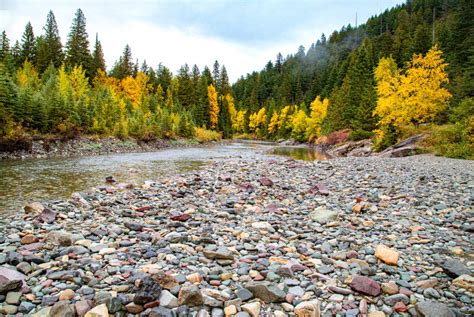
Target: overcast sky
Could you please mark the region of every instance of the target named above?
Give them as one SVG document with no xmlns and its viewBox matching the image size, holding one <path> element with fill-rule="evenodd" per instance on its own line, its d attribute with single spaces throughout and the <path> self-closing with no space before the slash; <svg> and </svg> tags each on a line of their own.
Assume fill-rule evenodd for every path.
<svg viewBox="0 0 474 317">
<path fill-rule="evenodd" d="M 175 73 L 184 62 L 190 65 L 197 64 L 202 71 L 205 64 L 211 67 L 216 59 L 226 66 L 231 82 L 249 72 L 262 69 L 268 60 L 274 60 L 278 52 L 285 56 L 296 52 L 299 44 L 307 48 L 323 34 L 329 35 L 332 31 L 350 23 L 354 25 L 357 11 L 359 23 L 365 22 L 368 18 L 405 1 L 399 0 L 216 0 L 157 0 L 153 1 L 133 0 L 116 0 L 112 1 L 88 0 L 79 1 L 57 0 L 0 0 L 0 29 L 6 31 L 11 42 L 19 40 L 28 21 L 32 23 L 35 35 L 42 34 L 48 11 L 53 10 L 57 21 L 62 42 L 65 44 L 76 9 L 81 8 L 85 15 L 88 34 L 92 46 L 97 32 L 102 44 L 107 65 L 109 69 L 122 53 L 124 47 L 127 43 L 131 46 L 133 58 L 138 58 L 141 63 L 145 58 L 149 66 L 155 67 L 161 62 Z"/>
</svg>

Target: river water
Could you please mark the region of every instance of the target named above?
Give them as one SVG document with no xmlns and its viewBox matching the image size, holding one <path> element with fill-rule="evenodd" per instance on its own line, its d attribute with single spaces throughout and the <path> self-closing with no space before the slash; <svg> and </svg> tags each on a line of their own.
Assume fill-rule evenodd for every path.
<svg viewBox="0 0 474 317">
<path fill-rule="evenodd" d="M 26 203 L 34 201 L 42 202 L 68 198 L 73 192 L 86 190 L 104 183 L 106 176 L 113 176 L 118 182 L 140 184 L 147 180 L 153 180 L 160 177 L 174 175 L 198 169 L 211 160 L 241 157 L 245 159 L 270 158 L 274 155 L 282 155 L 301 160 L 327 159 L 324 155 L 306 147 L 281 147 L 274 144 L 262 142 L 236 142 L 228 144 L 203 147 L 173 149 L 144 153 L 128 153 L 72 158 L 49 159 L 15 160 L 0 161 L 0 215 L 18 212 Z"/>
</svg>

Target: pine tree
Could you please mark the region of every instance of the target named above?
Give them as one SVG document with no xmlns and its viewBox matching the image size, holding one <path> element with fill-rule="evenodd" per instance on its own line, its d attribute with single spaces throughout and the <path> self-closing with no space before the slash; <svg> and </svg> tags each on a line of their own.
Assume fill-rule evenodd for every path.
<svg viewBox="0 0 474 317">
<path fill-rule="evenodd" d="M 10 47 L 9 40 L 7 36 L 6 31 L 3 31 L 0 40 L 0 62 L 3 62 L 5 65 L 5 61 L 9 58 L 10 54 Z"/>
<path fill-rule="evenodd" d="M 371 52 L 371 44 L 365 40 L 361 47 L 356 51 L 352 52 L 348 70 L 342 83 L 341 87 L 334 91 L 332 97 L 333 101 L 329 108 L 327 117 L 331 123 L 331 128 L 326 127 L 326 132 L 329 132 L 350 127 L 356 131 L 371 131 L 375 126 L 375 121 L 372 116 L 372 112 L 375 106 L 375 98 L 374 81 L 372 72 L 373 66 Z"/>
<path fill-rule="evenodd" d="M 13 117 L 13 109 L 16 103 L 16 99 L 14 85 L 6 69 L 2 63 L 0 63 L 0 136 L 6 135 L 12 132 L 14 124 L 12 117 Z"/>
<path fill-rule="evenodd" d="M 170 86 L 172 81 L 173 75 L 169 68 L 168 68 L 160 63 L 157 70 L 157 84 L 161 86 L 164 92 L 165 91 L 166 92 Z"/>
<path fill-rule="evenodd" d="M 96 76 L 98 70 L 101 70 L 105 72 L 106 68 L 103 51 L 102 48 L 100 41 L 98 39 L 98 35 L 96 32 L 96 39 L 92 56 L 91 67 L 90 73 L 92 74 L 92 78 Z"/>
<path fill-rule="evenodd" d="M 76 66 L 82 66 L 83 69 L 90 69 L 90 65 L 91 57 L 89 49 L 89 44 L 88 35 L 86 29 L 86 20 L 84 15 L 81 9 L 78 9 L 73 20 L 71 28 L 66 45 L 66 57 L 65 61 L 67 66 L 72 69 L 72 67 Z"/>
<path fill-rule="evenodd" d="M 30 61 L 31 62 L 35 62 L 36 58 L 36 44 L 35 37 L 34 35 L 32 26 L 30 22 L 28 22 L 25 28 L 22 38 L 20 54 L 20 59 L 22 63 L 26 60 Z"/>
<path fill-rule="evenodd" d="M 227 99 L 220 96 L 220 108 L 218 122 L 218 130 L 222 132 L 223 136 L 223 138 L 230 138 L 232 135 L 232 123 L 229 108 L 229 103 Z"/>
<path fill-rule="evenodd" d="M 221 90 L 220 84 L 221 84 L 220 66 L 218 61 L 216 60 L 214 63 L 213 68 L 212 75 L 214 86 L 215 87 L 217 92 L 220 92 Z"/>
<path fill-rule="evenodd" d="M 124 49 L 122 56 L 119 59 L 115 64 L 111 72 L 111 75 L 119 79 L 122 79 L 128 76 L 132 76 L 133 74 L 133 70 L 134 66 L 132 61 L 132 57 L 131 50 L 130 46 L 127 44 Z"/>
<path fill-rule="evenodd" d="M 190 109 L 193 103 L 193 93 L 192 80 L 190 74 L 189 66 L 186 64 L 179 69 L 177 77 L 178 81 L 178 99 L 181 105 L 186 109 Z"/>
<path fill-rule="evenodd" d="M 231 92 L 231 88 L 229 82 L 227 71 L 224 65 L 223 65 L 220 72 L 220 87 L 221 91 L 220 92 L 222 96 L 225 96 Z"/>
<path fill-rule="evenodd" d="M 18 40 L 17 40 L 11 50 L 11 53 L 14 65 L 16 66 L 14 67 L 20 67 L 22 63 L 21 61 L 20 54 L 21 49 Z"/>
<path fill-rule="evenodd" d="M 210 105 L 208 95 L 208 83 L 207 78 L 203 73 L 200 78 L 197 86 L 197 90 L 198 100 L 194 113 L 195 120 L 198 127 L 203 127 L 210 128 Z"/>
<path fill-rule="evenodd" d="M 46 33 L 38 38 L 37 48 L 37 55 L 36 66 L 40 72 L 44 72 L 48 67 L 51 62 L 55 66 L 53 67 L 59 68 L 62 63 L 64 58 L 64 54 L 62 50 L 62 46 L 60 38 L 57 24 L 53 12 L 49 10 L 46 23 L 42 30 Z"/>
</svg>

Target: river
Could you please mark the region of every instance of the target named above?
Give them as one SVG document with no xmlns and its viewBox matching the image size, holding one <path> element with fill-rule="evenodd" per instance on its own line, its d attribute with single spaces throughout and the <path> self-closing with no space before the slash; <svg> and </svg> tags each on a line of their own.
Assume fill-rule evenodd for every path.
<svg viewBox="0 0 474 317">
<path fill-rule="evenodd" d="M 271 143 L 259 142 L 235 142 L 227 144 L 221 144 L 205 147 L 182 148 L 143 153 L 127 153 L 86 157 L 51 159 L 12 160 L 0 161 L 0 214 L 11 214 L 17 212 L 28 202 L 37 201 L 43 202 L 67 198 L 74 192 L 87 190 L 104 183 L 106 176 L 113 176 L 119 183 L 127 183 L 140 184 L 147 180 L 153 180 L 161 177 L 174 175 L 198 169 L 211 160 L 241 157 L 245 159 L 270 158 L 274 155 L 282 155 L 301 160 L 326 159 L 324 155 L 306 147 L 282 147 Z"/>
</svg>

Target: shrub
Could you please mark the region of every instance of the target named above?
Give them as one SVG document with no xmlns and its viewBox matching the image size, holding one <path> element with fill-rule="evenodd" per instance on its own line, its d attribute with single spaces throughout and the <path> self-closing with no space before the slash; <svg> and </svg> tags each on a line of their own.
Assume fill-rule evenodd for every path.
<svg viewBox="0 0 474 317">
<path fill-rule="evenodd" d="M 317 142 L 318 144 L 322 144 L 333 145 L 341 143 L 346 142 L 350 134 L 351 130 L 347 129 L 336 131 L 335 131 L 324 137 L 319 138 Z"/>
<path fill-rule="evenodd" d="M 370 131 L 366 131 L 361 129 L 357 129 L 350 132 L 349 137 L 349 139 L 353 141 L 357 141 L 371 138 L 375 135 L 374 132 Z"/>
<path fill-rule="evenodd" d="M 397 137 L 395 129 L 392 125 L 388 125 L 388 126 L 381 127 L 381 129 L 375 131 L 376 135 L 374 143 L 374 150 L 378 152 L 383 150 L 397 143 Z"/>
<path fill-rule="evenodd" d="M 195 136 L 196 140 L 200 143 L 215 141 L 219 141 L 223 138 L 220 132 L 208 130 L 204 128 L 195 128 Z"/>
<path fill-rule="evenodd" d="M 437 155 L 453 158 L 468 159 L 474 159 L 474 117 L 472 116 L 469 120 L 446 125 L 433 127 L 429 137 L 425 140 L 424 145 Z"/>
</svg>

